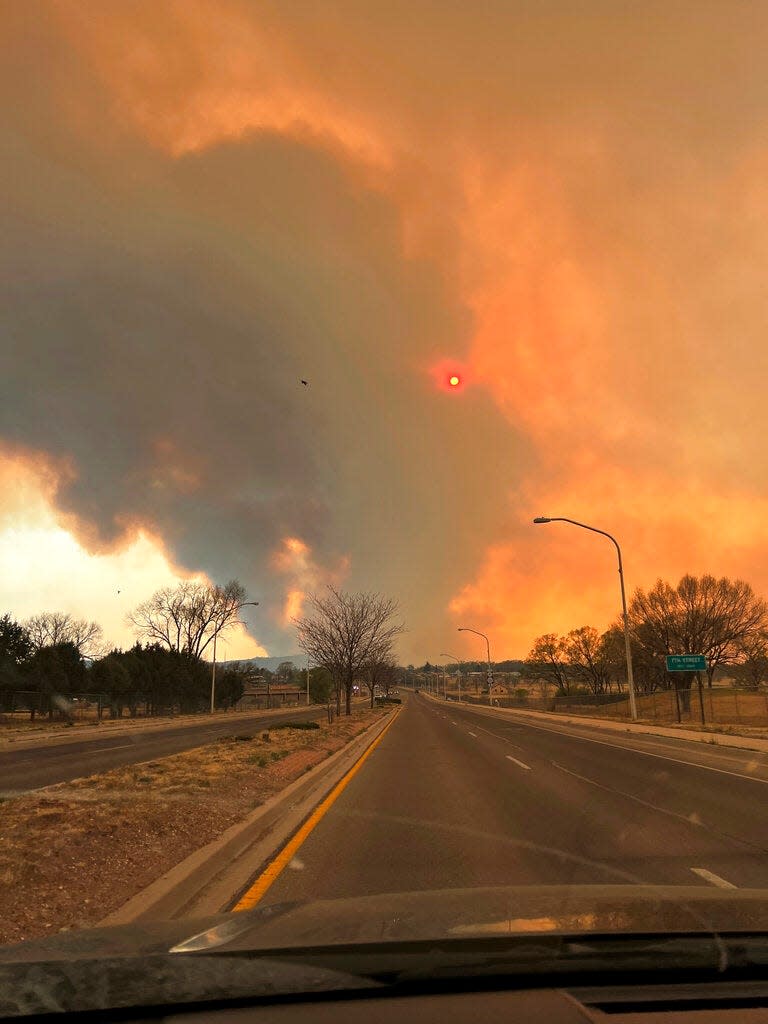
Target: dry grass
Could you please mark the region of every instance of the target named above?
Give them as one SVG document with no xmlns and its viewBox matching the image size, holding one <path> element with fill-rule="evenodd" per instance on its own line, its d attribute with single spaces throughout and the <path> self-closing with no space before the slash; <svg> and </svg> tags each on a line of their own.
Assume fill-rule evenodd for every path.
<svg viewBox="0 0 768 1024">
<path fill-rule="evenodd" d="M 385 713 L 382 709 L 356 709 L 350 718 L 343 717 L 316 730 L 265 729 L 245 738 L 230 737 L 191 751 L 46 788 L 38 793 L 5 801 L 0 812 L 0 942 L 8 943 L 73 927 L 92 926 L 200 846 L 212 840 L 295 779 L 347 743 Z"/>
</svg>

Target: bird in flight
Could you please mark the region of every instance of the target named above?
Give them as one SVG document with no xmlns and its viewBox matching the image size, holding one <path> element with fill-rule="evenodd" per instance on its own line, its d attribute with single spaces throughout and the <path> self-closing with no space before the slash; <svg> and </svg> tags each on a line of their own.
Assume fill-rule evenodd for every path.
<svg viewBox="0 0 768 1024">
<path fill-rule="evenodd" d="M 301 381 L 302 385 L 307 386 L 308 386 L 308 382 L 307 381 L 302 379 Z"/>
</svg>

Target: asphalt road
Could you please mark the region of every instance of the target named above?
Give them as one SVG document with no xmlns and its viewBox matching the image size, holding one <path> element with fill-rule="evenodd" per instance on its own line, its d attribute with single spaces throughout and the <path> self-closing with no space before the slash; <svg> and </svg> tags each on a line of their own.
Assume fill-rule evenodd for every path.
<svg viewBox="0 0 768 1024">
<path fill-rule="evenodd" d="M 163 729 L 150 722 L 147 732 L 135 727 L 112 735 L 102 735 L 92 739 L 79 741 L 69 738 L 20 749 L 0 752 L 0 798 L 17 795 L 46 786 L 109 770 L 113 768 L 166 756 L 197 747 L 234 732 L 248 732 L 294 719 L 320 718 L 326 715 L 325 707 L 300 708 L 279 714 L 244 714 L 214 721 L 208 720 L 186 726 L 176 725 Z"/>
<path fill-rule="evenodd" d="M 396 721 L 262 899 L 264 903 L 482 885 L 633 883 L 768 887 L 768 831 L 763 810 L 768 799 L 768 756 L 743 750 L 718 748 L 683 740 L 572 729 L 547 722 L 541 725 L 408 695 Z"/>
</svg>

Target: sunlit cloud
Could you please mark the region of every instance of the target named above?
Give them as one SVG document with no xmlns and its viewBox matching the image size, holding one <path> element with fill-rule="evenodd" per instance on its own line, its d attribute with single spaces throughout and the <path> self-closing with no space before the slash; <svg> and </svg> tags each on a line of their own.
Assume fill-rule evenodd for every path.
<svg viewBox="0 0 768 1024">
<path fill-rule="evenodd" d="M 174 585 L 184 579 L 208 580 L 203 574 L 184 573 L 173 565 L 160 538 L 140 531 L 128 544 L 101 555 L 90 552 L 60 523 L 52 498 L 59 483 L 56 467 L 42 456 L 7 451 L 0 458 L 0 614 L 8 612 L 19 621 L 43 611 L 63 611 L 80 618 L 94 619 L 102 625 L 108 645 L 126 647 L 135 643 L 135 637 L 126 621 L 126 614 L 159 587 Z M 240 626 L 226 635 L 228 656 L 235 658 L 253 657 L 267 652 Z"/>
<path fill-rule="evenodd" d="M 342 99 L 317 86 L 276 28 L 247 6 L 226 0 L 187 0 L 183 7 L 153 3 L 135 4 L 129 9 L 112 8 L 95 17 L 72 4 L 63 3 L 64 23 L 77 47 L 86 52 L 113 93 L 121 115 L 131 120 L 154 144 L 178 156 L 241 137 L 248 132 L 263 131 L 332 146 L 373 167 L 386 167 L 391 160 L 386 145 L 368 118 Z M 175 51 L 173 66 L 169 65 L 169 42 Z"/>
<path fill-rule="evenodd" d="M 304 612 L 306 596 L 317 591 L 326 583 L 338 584 L 347 572 L 349 567 L 348 561 L 344 559 L 334 568 L 330 569 L 320 566 L 314 559 L 310 547 L 298 537 L 287 537 L 272 555 L 272 568 L 280 576 L 285 578 L 285 595 L 280 613 L 280 620 L 285 627 L 290 626 L 295 618 L 300 617 Z"/>
</svg>

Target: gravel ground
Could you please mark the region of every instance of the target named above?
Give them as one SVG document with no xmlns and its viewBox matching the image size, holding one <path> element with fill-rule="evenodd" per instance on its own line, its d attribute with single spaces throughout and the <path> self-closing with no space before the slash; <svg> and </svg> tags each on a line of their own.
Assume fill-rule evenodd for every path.
<svg viewBox="0 0 768 1024">
<path fill-rule="evenodd" d="M 177 755 L 46 788 L 34 794 L 4 801 L 0 810 L 0 943 L 12 943 L 62 930 L 92 926 L 191 853 L 212 840 L 309 769 L 348 742 L 385 713 L 383 709 L 358 709 L 350 716 L 306 730 L 273 728 L 253 735 L 244 733 Z"/>
</svg>

